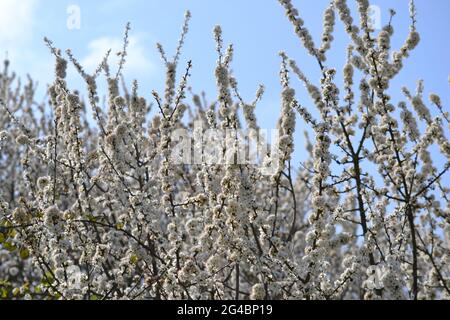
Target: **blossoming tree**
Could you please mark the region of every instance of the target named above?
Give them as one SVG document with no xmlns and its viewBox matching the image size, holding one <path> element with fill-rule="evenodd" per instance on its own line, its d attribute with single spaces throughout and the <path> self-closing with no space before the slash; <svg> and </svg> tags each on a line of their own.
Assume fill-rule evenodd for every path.
<svg viewBox="0 0 450 320">
<path fill-rule="evenodd" d="M 432 93 L 427 103 L 421 81 L 414 93 L 403 87 L 404 101 L 393 101 L 388 92 L 392 82 L 419 41 L 414 3 L 410 7 L 411 24 L 409 34 L 400 50 L 392 51 L 393 19 L 377 33 L 369 23 L 369 0 L 357 0 L 359 26 L 354 20 L 345 0 L 333 0 L 325 11 L 322 41 L 318 47 L 290 0 L 279 0 L 299 39 L 323 75 L 316 81 L 308 78 L 286 53 L 281 52 L 281 113 L 276 132 L 279 138 L 269 146 L 255 116 L 255 109 L 265 90 L 261 85 L 253 102 L 246 102 L 239 93 L 238 84 L 231 71 L 233 46 L 224 47 L 221 27 L 214 28 L 217 54 L 217 100 L 212 103 L 188 90 L 192 62 L 188 62 L 178 82 L 180 54 L 188 30 L 189 12 L 174 56 L 170 59 L 160 44 L 158 48 L 166 69 L 165 92 L 154 92 L 151 103 L 139 95 L 137 81 L 128 89 L 122 80 L 130 29 L 127 25 L 119 67 L 113 72 L 108 63 L 109 51 L 93 74 L 87 74 L 69 50 L 64 54 L 49 40 L 45 41 L 56 60 L 55 79 L 48 89 L 48 101 L 37 103 L 35 97 L 36 84 L 30 79 L 23 87 L 10 72 L 8 60 L 0 77 L 0 294 L 1 298 L 37 299 L 450 299 L 450 223 L 449 188 L 444 179 L 450 167 L 449 117 L 439 97 Z M 343 87 L 339 88 L 335 78 L 339 70 L 327 65 L 327 54 L 332 45 L 336 17 L 342 21 L 351 41 L 343 71 Z M 298 113 L 315 134 L 313 140 L 306 139 L 307 158 L 300 166 L 293 164 L 294 134 Z M 88 95 L 86 100 L 66 82 L 66 69 L 70 61 L 85 81 Z M 304 108 L 291 78 L 296 76 L 306 88 L 317 110 Z M 106 108 L 102 108 L 97 82 L 104 75 L 108 90 Z M 207 131 L 232 133 L 217 136 L 213 155 L 205 144 Z M 240 151 L 253 149 L 262 150 L 257 157 L 239 157 Z M 446 160 L 442 166 L 433 161 L 431 148 Z M 151 107 L 159 109 L 157 116 L 149 117 Z"/>
</svg>

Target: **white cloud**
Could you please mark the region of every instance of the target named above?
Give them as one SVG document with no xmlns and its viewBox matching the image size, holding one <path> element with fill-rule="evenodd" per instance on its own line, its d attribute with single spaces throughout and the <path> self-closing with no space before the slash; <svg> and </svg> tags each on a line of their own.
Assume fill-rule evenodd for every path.
<svg viewBox="0 0 450 320">
<path fill-rule="evenodd" d="M 34 18 L 35 10 L 37 7 L 38 0 L 0 0 L 0 44 L 7 49 L 20 45 L 22 42 L 27 40 L 32 35 L 33 31 Z"/>
<path fill-rule="evenodd" d="M 116 54 L 117 53 L 122 51 L 123 47 L 123 39 L 119 38 L 102 37 L 94 40 L 89 43 L 88 48 L 90 52 L 88 54 L 80 63 L 85 67 L 87 71 L 92 72 L 97 67 L 104 57 L 107 51 L 112 49 L 109 61 L 112 71 L 116 70 L 119 59 Z M 129 39 L 129 45 L 127 51 L 126 63 L 124 72 L 127 74 L 138 74 L 143 72 L 147 72 L 153 68 L 153 63 L 147 58 L 144 47 L 140 43 L 138 37 L 132 36 Z"/>
<path fill-rule="evenodd" d="M 42 84 L 49 81 L 48 72 L 43 72 L 42 68 L 50 63 L 52 58 L 49 54 L 44 57 L 39 57 L 39 50 L 33 49 L 31 44 L 34 39 L 37 14 L 37 10 L 40 4 L 41 0 L 0 0 L 0 64 L 2 63 L 6 53 L 12 65 L 12 69 L 22 77 L 29 73 Z"/>
</svg>

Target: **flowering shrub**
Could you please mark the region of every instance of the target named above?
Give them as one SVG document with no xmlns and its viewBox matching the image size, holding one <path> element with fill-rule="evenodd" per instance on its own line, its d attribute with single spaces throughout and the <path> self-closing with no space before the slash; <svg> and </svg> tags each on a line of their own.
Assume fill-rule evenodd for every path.
<svg viewBox="0 0 450 320">
<path fill-rule="evenodd" d="M 394 102 L 387 90 L 420 38 L 416 28 L 416 10 L 412 2 L 410 33 L 399 51 L 393 51 L 389 43 L 394 32 L 392 20 L 377 33 L 368 21 L 369 0 L 357 0 L 360 22 L 356 26 L 345 0 L 334 0 L 325 11 L 322 41 L 318 47 L 290 0 L 279 0 L 299 39 L 322 72 L 319 84 L 308 78 L 293 59 L 281 52 L 281 114 L 275 134 L 280 138 L 269 146 L 253 113 L 265 89 L 260 87 L 253 102 L 243 101 L 231 70 L 233 46 L 224 47 L 221 27 L 213 29 L 218 57 L 216 71 L 218 97 L 211 105 L 194 93 L 188 102 L 188 82 L 192 65 L 189 61 L 178 83 L 180 53 L 188 30 L 189 12 L 173 59 L 168 57 L 159 43 L 158 48 L 166 68 L 165 93 L 153 92 L 154 104 L 140 96 L 136 81 L 130 90 L 120 81 L 126 58 L 129 25 L 126 29 L 124 45 L 117 71 L 113 72 L 108 63 L 109 51 L 93 75 L 86 73 L 69 50 L 65 55 L 46 39 L 46 43 L 56 60 L 55 79 L 48 89 L 48 102 L 36 103 L 34 96 L 36 85 L 30 78 L 23 88 L 15 79 L 6 60 L 0 79 L 0 297 L 12 299 L 426 299 L 450 299 L 450 207 L 444 178 L 450 167 L 449 116 L 437 95 L 432 94 L 427 103 L 421 81 L 414 93 L 404 87 L 404 101 Z M 338 70 L 327 66 L 327 53 L 331 47 L 336 18 L 341 19 L 351 40 L 343 73 L 344 86 L 339 89 L 335 79 Z M 305 140 L 309 158 L 296 169 L 292 163 L 297 112 L 315 133 L 314 140 Z M 72 63 L 85 81 L 89 98 L 85 101 L 65 80 L 68 63 Z M 306 109 L 297 98 L 292 77 L 298 77 L 314 102 L 317 112 Z M 106 108 L 102 108 L 96 82 L 103 73 L 108 89 Z M 447 160 L 441 167 L 432 160 L 431 148 Z M 158 108 L 158 115 L 149 117 L 151 107 Z"/>
</svg>

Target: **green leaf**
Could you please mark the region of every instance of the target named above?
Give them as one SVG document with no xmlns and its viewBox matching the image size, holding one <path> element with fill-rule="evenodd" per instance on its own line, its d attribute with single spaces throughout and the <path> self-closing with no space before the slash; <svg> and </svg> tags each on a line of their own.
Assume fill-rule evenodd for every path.
<svg viewBox="0 0 450 320">
<path fill-rule="evenodd" d="M 14 288 L 12 292 L 13 296 L 15 297 L 19 295 L 20 293 L 20 288 Z"/>
<path fill-rule="evenodd" d="M 5 242 L 3 245 L 4 248 L 9 251 L 12 252 L 16 250 L 16 247 L 10 242 Z"/>
<path fill-rule="evenodd" d="M 20 255 L 21 259 L 25 260 L 28 259 L 30 254 L 29 255 L 29 250 L 25 248 L 24 248 L 20 250 Z"/>
<path fill-rule="evenodd" d="M 130 259 L 130 263 L 132 264 L 136 264 L 138 260 L 138 256 L 134 254 L 132 255 L 131 255 Z"/>
<path fill-rule="evenodd" d="M 4 299 L 8 298 L 8 290 L 7 292 L 6 288 L 2 287 L 0 291 L 1 295 L 1 298 Z"/>
</svg>

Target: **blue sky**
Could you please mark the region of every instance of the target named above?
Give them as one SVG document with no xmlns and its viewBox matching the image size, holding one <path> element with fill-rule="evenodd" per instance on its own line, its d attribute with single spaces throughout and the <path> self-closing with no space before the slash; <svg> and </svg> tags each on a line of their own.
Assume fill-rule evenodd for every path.
<svg viewBox="0 0 450 320">
<path fill-rule="evenodd" d="M 124 27 L 128 20 L 132 25 L 130 55 L 125 74 L 128 83 L 136 77 L 140 82 L 140 94 L 149 98 L 152 89 L 162 90 L 164 70 L 155 47 L 155 42 L 162 42 L 168 54 L 173 54 L 179 34 L 185 10 L 189 9 L 192 14 L 190 30 L 183 53 L 182 63 L 189 59 L 193 60 L 192 78 L 190 84 L 195 92 L 205 91 L 211 101 L 215 96 L 214 66 L 216 58 L 212 30 L 217 23 L 223 27 L 225 43 L 232 42 L 236 48 L 233 69 L 239 83 L 242 96 L 251 101 L 259 83 L 264 84 L 268 90 L 257 110 L 261 126 L 269 129 L 273 127 L 279 114 L 279 51 L 284 50 L 291 57 L 297 59 L 298 65 L 318 84 L 319 75 L 317 65 L 301 46 L 289 22 L 284 16 L 284 11 L 276 0 L 77 0 L 0 0 L 0 53 L 7 51 L 13 68 L 22 76 L 29 72 L 39 82 L 42 89 L 53 77 L 53 60 L 42 40 L 44 36 L 48 37 L 61 49 L 71 48 L 76 56 L 91 70 L 107 49 L 119 50 Z M 417 0 L 419 29 L 422 35 L 422 42 L 406 63 L 402 72 L 390 87 L 393 98 L 401 99 L 400 88 L 405 85 L 414 90 L 417 79 L 424 78 L 427 95 L 430 91 L 440 94 L 447 109 L 450 102 L 448 79 L 450 72 L 450 45 L 448 33 L 450 29 L 450 0 Z M 395 32 L 393 48 L 400 47 L 408 32 L 408 0 L 375 0 L 371 3 L 380 6 L 382 25 L 388 21 L 388 8 L 394 8 L 397 12 L 394 22 Z M 319 42 L 322 26 L 321 14 L 328 4 L 329 0 L 293 0 L 315 39 Z M 342 24 L 338 21 L 336 38 L 327 63 L 342 71 L 348 38 L 343 31 Z M 67 29 L 67 20 L 70 15 L 67 10 L 72 4 L 80 7 L 81 29 Z M 71 73 L 69 78 L 71 88 L 81 87 L 80 79 Z M 294 82 L 300 96 L 306 97 L 298 82 Z M 299 99 L 307 106 L 311 104 L 308 99 Z M 302 136 L 300 127 L 298 137 Z"/>
</svg>

